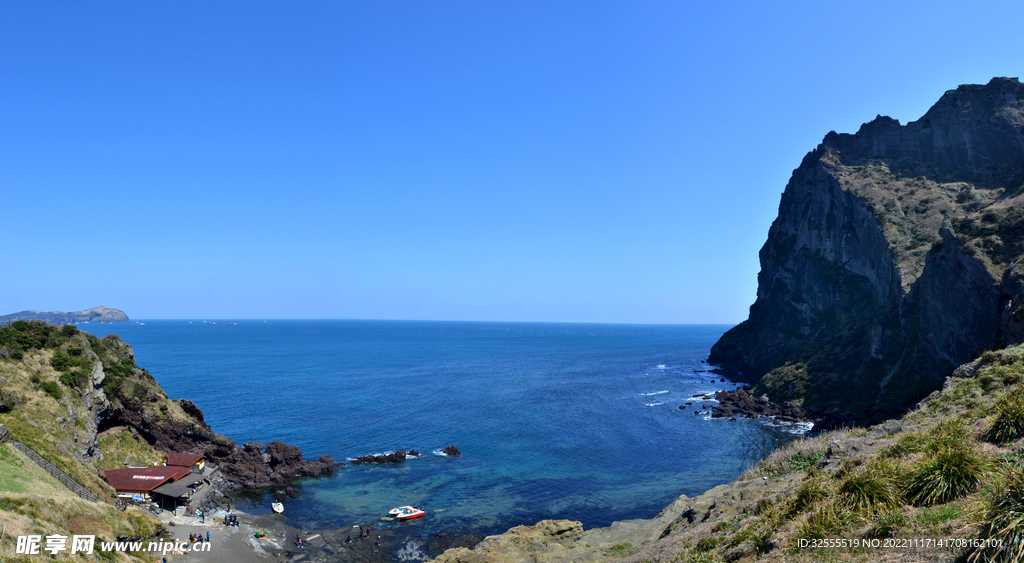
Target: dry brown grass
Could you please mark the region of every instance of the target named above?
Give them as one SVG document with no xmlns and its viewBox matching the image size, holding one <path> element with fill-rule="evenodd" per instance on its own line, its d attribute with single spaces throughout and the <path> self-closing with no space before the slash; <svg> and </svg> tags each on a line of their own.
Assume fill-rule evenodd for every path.
<svg viewBox="0 0 1024 563">
<path fill-rule="evenodd" d="M 823 433 L 790 442 L 775 450 L 756 465 L 749 468 L 738 479 L 747 480 L 764 476 L 776 476 L 798 471 L 799 462 L 794 464 L 794 460 L 810 460 L 820 453 L 828 450 L 829 446 L 833 441 L 845 438 L 852 431 L 848 429 L 841 429 L 836 431 Z"/>
</svg>

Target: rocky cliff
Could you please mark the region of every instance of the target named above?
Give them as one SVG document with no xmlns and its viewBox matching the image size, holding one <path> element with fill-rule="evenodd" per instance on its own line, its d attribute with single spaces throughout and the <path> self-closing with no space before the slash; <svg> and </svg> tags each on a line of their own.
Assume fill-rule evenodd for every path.
<svg viewBox="0 0 1024 563">
<path fill-rule="evenodd" d="M 21 320 L 26 321 L 36 320 L 54 324 L 69 324 L 89 322 L 129 322 L 128 316 L 121 310 L 103 306 L 99 306 L 91 309 L 74 312 L 63 312 L 59 311 L 43 312 L 31 310 L 0 316 L 0 322 L 5 323 Z"/>
<path fill-rule="evenodd" d="M 727 332 L 712 349 L 710 361 L 734 377 L 759 384 L 754 394 L 768 393 L 774 402 L 794 402 L 823 418 L 847 422 L 877 421 L 902 410 L 937 388 L 953 368 L 984 351 L 1024 341 L 1024 103 L 1024 85 L 1015 78 L 995 78 L 986 85 L 966 85 L 947 92 L 921 119 L 905 125 L 881 115 L 854 134 L 829 133 L 795 170 L 781 198 L 778 215 L 761 250 L 757 297 L 747 320 Z"/>
</svg>

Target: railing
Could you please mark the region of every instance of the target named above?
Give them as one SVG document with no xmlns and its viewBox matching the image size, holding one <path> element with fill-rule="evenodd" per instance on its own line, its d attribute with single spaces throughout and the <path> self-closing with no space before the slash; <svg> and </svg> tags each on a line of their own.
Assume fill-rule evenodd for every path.
<svg viewBox="0 0 1024 563">
<path fill-rule="evenodd" d="M 59 469 L 23 444 L 16 441 L 10 442 L 17 448 L 23 452 L 33 461 L 45 470 L 63 484 L 70 490 L 85 500 L 92 502 L 101 502 L 98 498 Z"/>
</svg>

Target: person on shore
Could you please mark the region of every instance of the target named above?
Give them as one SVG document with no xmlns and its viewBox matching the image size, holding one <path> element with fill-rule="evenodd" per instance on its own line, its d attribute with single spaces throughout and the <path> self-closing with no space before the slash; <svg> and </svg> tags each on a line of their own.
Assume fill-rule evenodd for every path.
<svg viewBox="0 0 1024 563">
<path fill-rule="evenodd" d="M 301 548 L 303 547 L 302 539 L 300 535 L 297 532 L 296 537 L 296 545 Z"/>
<path fill-rule="evenodd" d="M 380 546 L 381 544 L 381 536 L 378 536 L 378 537 L 375 543 L 376 546 Z"/>
<path fill-rule="evenodd" d="M 209 530 L 206 534 L 206 541 L 209 542 L 210 540 L 210 534 Z"/>
</svg>

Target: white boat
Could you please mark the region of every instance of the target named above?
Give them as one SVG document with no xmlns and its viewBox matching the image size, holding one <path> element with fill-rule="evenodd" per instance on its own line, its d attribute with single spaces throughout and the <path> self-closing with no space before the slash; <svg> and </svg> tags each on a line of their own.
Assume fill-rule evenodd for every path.
<svg viewBox="0 0 1024 563">
<path fill-rule="evenodd" d="M 275 502 L 271 504 L 271 506 L 272 510 L 277 513 L 283 513 L 284 508 L 282 503 L 276 502 Z"/>
<path fill-rule="evenodd" d="M 424 516 L 425 512 L 422 510 L 412 506 L 402 506 L 390 510 L 389 514 L 395 517 L 399 520 L 406 520 Z"/>
</svg>

